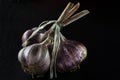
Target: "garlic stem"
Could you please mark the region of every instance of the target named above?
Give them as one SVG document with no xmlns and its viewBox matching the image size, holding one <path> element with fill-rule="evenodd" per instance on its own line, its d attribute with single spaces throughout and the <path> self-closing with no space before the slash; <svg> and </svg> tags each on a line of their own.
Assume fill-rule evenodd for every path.
<svg viewBox="0 0 120 80">
<path fill-rule="evenodd" d="M 52 53 L 52 58 L 50 66 L 50 77 L 52 80 L 53 77 L 54 72 L 55 73 L 55 77 L 57 77 L 56 68 L 56 63 L 57 53 L 59 48 L 60 42 L 60 27 L 56 22 L 55 26 L 56 24 L 54 35 L 54 43 Z"/>
<path fill-rule="evenodd" d="M 63 22 L 73 15 L 78 9 L 80 7 L 80 3 L 79 2 L 71 9 L 70 10 L 66 15 L 64 19 L 61 21 Z"/>
<path fill-rule="evenodd" d="M 74 4 L 70 2 L 69 2 L 65 9 L 64 9 L 62 13 L 58 19 L 57 21 L 60 22 L 63 20 L 67 13 L 73 6 Z"/>
<path fill-rule="evenodd" d="M 57 26 L 57 30 L 55 34 L 58 34 L 56 35 L 57 37 L 56 44 L 54 45 L 57 45 L 56 50 L 55 59 L 54 68 L 55 72 L 54 70 L 55 74 L 56 79 L 57 78 L 56 67 L 57 54 L 59 49 L 60 43 L 60 27 L 57 23 L 56 28 Z"/>
<path fill-rule="evenodd" d="M 50 22 L 48 21 L 42 21 L 44 22 L 40 23 L 38 27 L 40 27 L 44 24 Z"/>
<path fill-rule="evenodd" d="M 39 31 L 48 25 L 56 22 L 56 20 L 51 20 L 53 21 L 50 21 L 43 25 L 38 27 L 31 35 L 29 38 L 29 39 L 36 35 Z"/>
<path fill-rule="evenodd" d="M 69 25 L 71 23 L 81 18 L 89 13 L 89 11 L 88 10 L 84 10 L 82 11 L 78 13 L 77 13 L 65 21 L 63 22 L 63 26 Z"/>
</svg>

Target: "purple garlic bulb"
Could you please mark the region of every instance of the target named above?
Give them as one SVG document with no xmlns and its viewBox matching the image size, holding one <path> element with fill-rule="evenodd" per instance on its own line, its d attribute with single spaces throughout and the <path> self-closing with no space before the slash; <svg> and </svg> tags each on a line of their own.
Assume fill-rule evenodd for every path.
<svg viewBox="0 0 120 80">
<path fill-rule="evenodd" d="M 61 41 L 60 46 L 58 51 L 56 65 L 58 73 L 59 72 L 63 72 L 70 71 L 76 69 L 77 69 L 78 65 L 80 65 L 81 62 L 86 58 L 87 54 L 87 50 L 84 45 L 76 41 L 74 41 L 65 39 Z"/>
<path fill-rule="evenodd" d="M 27 72 L 31 74 L 36 74 L 43 75 L 49 70 L 50 62 L 50 57 L 49 52 L 47 46 L 38 44 L 32 44 L 32 45 L 25 47 L 19 51 L 18 55 L 18 59 L 22 66 L 25 72 Z"/>
<path fill-rule="evenodd" d="M 25 43 L 24 46 L 27 46 L 35 43 L 39 43 L 43 41 L 45 38 L 45 36 L 46 32 L 45 34 L 46 31 L 42 29 L 38 32 L 37 33 L 37 34 L 33 36 L 33 37 L 28 40 L 28 39 L 32 34 L 36 29 L 37 31 L 37 27 L 34 27 L 34 28 L 26 30 L 23 34 L 22 37 L 22 42 Z"/>
<path fill-rule="evenodd" d="M 34 28 L 26 30 L 23 34 L 22 37 L 22 42 L 25 42 L 30 36 L 33 32 L 34 31 L 38 28 L 36 27 L 34 27 Z"/>
</svg>

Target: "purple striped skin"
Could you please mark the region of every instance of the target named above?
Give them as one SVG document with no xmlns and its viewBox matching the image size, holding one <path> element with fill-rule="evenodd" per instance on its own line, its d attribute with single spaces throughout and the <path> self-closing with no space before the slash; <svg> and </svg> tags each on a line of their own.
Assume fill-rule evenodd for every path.
<svg viewBox="0 0 120 80">
<path fill-rule="evenodd" d="M 23 69 L 24 69 L 25 72 L 32 74 L 36 74 L 43 75 L 49 70 L 50 62 L 50 57 L 49 52 L 46 46 L 43 46 L 38 44 L 35 44 L 25 47 L 19 51 L 18 55 L 18 59 L 21 64 Z"/>
<path fill-rule="evenodd" d="M 61 42 L 59 50 L 57 56 L 57 62 L 56 60 L 57 64 L 56 62 L 57 70 L 59 72 L 63 72 L 70 71 L 77 68 L 78 64 L 79 66 L 80 64 L 83 59 L 84 58 L 85 58 L 87 53 L 85 52 L 87 51 L 84 45 L 76 41 L 64 40 L 66 41 Z M 85 56 L 82 56 L 83 53 Z"/>
</svg>

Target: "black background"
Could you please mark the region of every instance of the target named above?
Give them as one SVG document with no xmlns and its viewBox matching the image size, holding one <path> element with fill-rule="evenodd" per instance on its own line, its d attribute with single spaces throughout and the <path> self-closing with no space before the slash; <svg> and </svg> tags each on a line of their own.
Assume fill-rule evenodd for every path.
<svg viewBox="0 0 120 80">
<path fill-rule="evenodd" d="M 62 29 L 62 33 L 69 39 L 79 41 L 81 42 L 87 47 L 88 51 L 88 56 L 85 61 L 81 64 L 81 69 L 75 72 L 70 73 L 58 74 L 58 76 L 57 80 L 64 80 L 68 79 L 81 80 L 105 80 L 103 79 L 109 80 L 107 79 L 114 80 L 118 80 L 120 72 L 119 69 L 120 65 L 119 58 L 119 43 L 118 45 L 119 39 L 119 33 L 116 31 L 120 30 L 117 27 L 119 26 L 117 21 L 119 13 L 119 8 L 115 1 L 109 0 L 99 0 L 101 1 L 95 0 L 45 0 L 0 0 L 0 37 L 1 35 L 0 42 L 0 80 L 32 80 L 30 75 L 27 74 L 23 72 L 17 58 L 18 52 L 22 47 L 21 46 L 21 37 L 24 32 L 25 31 L 35 26 L 38 26 L 42 21 L 47 20 L 57 19 L 69 1 L 76 3 L 79 2 L 81 3 L 81 6 L 78 11 L 85 10 L 83 9 L 88 9 L 91 13 L 86 16 L 73 23 Z M 49 75 L 45 77 L 42 79 L 49 80 Z"/>
</svg>

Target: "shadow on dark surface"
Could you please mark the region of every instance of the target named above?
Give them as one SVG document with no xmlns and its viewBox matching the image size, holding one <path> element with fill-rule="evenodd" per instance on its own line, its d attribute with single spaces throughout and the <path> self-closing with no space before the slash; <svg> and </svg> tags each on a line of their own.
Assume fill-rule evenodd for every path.
<svg viewBox="0 0 120 80">
<path fill-rule="evenodd" d="M 0 37 L 1 35 L 0 44 L 0 79 L 3 80 L 9 80 L 7 79 L 14 80 L 32 80 L 30 75 L 27 74 L 23 72 L 17 58 L 18 52 L 22 47 L 21 46 L 21 37 L 24 31 L 31 28 L 39 25 L 42 21 L 47 20 L 57 19 L 66 5 L 69 1 L 69 0 L 64 1 L 65 0 L 50 0 L 52 1 L 46 0 L 1 0 L 0 3 L 0 33 L 1 31 Z M 67 26 L 68 27 L 63 28 L 61 32 L 69 39 L 79 41 L 81 42 L 87 47 L 88 51 L 88 56 L 85 61 L 81 64 L 81 69 L 75 72 L 70 73 L 70 72 L 62 74 L 58 73 L 58 78 L 55 80 L 64 80 L 68 79 L 83 80 L 89 80 L 87 79 L 97 80 L 101 79 L 101 80 L 105 79 L 109 79 L 106 77 L 108 77 L 113 80 L 116 80 L 117 72 L 118 67 L 114 68 L 112 67 L 114 66 L 118 66 L 118 62 L 111 61 L 111 56 L 114 60 L 114 58 L 111 53 L 105 53 L 104 33 L 105 27 L 110 26 L 112 25 L 111 20 L 113 19 L 112 17 L 108 19 L 109 15 L 106 15 L 107 13 L 106 9 L 109 9 L 107 8 L 103 8 L 106 7 L 105 3 L 108 3 L 103 1 L 102 8 L 98 6 L 102 6 L 95 0 L 91 1 L 87 0 L 80 0 L 81 5 L 80 9 L 78 11 L 85 9 L 88 9 L 90 12 L 90 14 Z M 47 76 L 42 79 L 44 80 L 49 79 L 49 73 Z M 70 0 L 71 1 L 77 3 L 79 0 Z M 112 43 L 111 41 L 111 45 L 115 45 Z M 116 57 L 115 60 L 117 61 Z M 102 13 L 104 12 L 105 14 Z"/>
</svg>

